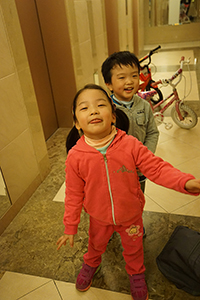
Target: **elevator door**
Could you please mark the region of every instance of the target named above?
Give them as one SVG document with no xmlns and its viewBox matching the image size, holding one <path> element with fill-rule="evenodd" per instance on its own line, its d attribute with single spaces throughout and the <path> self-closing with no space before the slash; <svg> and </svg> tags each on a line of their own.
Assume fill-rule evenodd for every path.
<svg viewBox="0 0 200 300">
<path fill-rule="evenodd" d="M 40 22 L 38 15 L 36 1 L 34 0 L 15 0 L 18 13 L 23 36 L 30 68 L 31 73 L 36 96 L 40 115 L 44 133 L 46 140 L 58 129 L 58 124 L 55 106 L 54 99 L 50 77 L 42 35 L 41 31 Z"/>
</svg>

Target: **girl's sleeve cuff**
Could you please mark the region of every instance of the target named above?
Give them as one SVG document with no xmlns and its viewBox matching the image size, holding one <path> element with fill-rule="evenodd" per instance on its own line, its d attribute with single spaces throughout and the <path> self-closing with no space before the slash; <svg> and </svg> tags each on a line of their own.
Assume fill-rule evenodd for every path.
<svg viewBox="0 0 200 300">
<path fill-rule="evenodd" d="M 65 229 L 64 233 L 69 235 L 73 235 L 77 234 L 78 226 L 76 225 L 67 225 L 65 228 Z"/>
</svg>

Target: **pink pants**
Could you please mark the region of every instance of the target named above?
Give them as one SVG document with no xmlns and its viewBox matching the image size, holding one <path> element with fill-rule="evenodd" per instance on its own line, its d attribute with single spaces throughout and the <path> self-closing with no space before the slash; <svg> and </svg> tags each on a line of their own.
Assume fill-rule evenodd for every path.
<svg viewBox="0 0 200 300">
<path fill-rule="evenodd" d="M 92 267 L 97 267 L 101 262 L 101 256 L 105 251 L 110 238 L 115 231 L 120 234 L 121 238 L 122 245 L 124 249 L 123 254 L 126 264 L 126 270 L 129 275 L 144 273 L 145 269 L 144 265 L 143 244 L 143 226 L 142 217 L 136 222 L 130 222 L 129 226 L 115 225 L 101 225 L 103 224 L 90 216 L 89 241 L 88 248 L 88 252 L 84 256 L 84 262 Z"/>
</svg>

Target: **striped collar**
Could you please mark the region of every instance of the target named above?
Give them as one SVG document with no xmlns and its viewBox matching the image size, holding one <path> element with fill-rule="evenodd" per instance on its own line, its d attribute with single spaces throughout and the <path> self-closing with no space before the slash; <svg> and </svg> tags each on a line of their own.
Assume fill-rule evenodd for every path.
<svg viewBox="0 0 200 300">
<path fill-rule="evenodd" d="M 134 96 L 131 101 L 126 101 L 128 102 L 124 101 L 122 101 L 118 100 L 112 93 L 111 97 L 114 103 L 122 106 L 129 109 L 133 106 L 134 102 Z"/>
</svg>

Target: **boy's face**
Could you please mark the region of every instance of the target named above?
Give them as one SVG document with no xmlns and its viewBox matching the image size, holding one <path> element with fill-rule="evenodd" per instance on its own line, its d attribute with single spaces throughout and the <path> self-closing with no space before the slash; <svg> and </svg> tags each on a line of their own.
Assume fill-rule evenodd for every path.
<svg viewBox="0 0 200 300">
<path fill-rule="evenodd" d="M 108 88 L 112 91 L 118 100 L 125 101 L 130 101 L 135 93 L 138 91 L 139 85 L 139 76 L 138 69 L 135 65 L 129 66 L 131 65 L 124 66 L 126 65 L 121 65 L 121 68 L 119 65 L 115 65 L 111 71 L 111 83 L 106 84 Z"/>
</svg>

